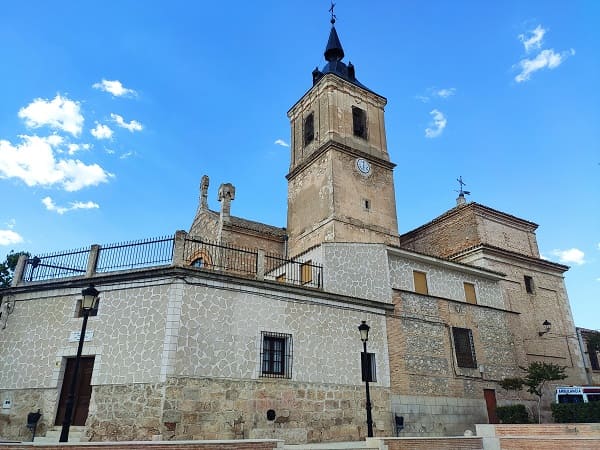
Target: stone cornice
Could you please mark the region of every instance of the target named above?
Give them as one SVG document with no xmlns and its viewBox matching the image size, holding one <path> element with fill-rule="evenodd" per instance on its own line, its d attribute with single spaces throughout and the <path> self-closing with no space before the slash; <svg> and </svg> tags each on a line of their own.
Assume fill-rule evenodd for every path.
<svg viewBox="0 0 600 450">
<path fill-rule="evenodd" d="M 364 158 L 368 159 L 370 163 L 392 170 L 397 166 L 392 162 L 380 158 L 368 153 L 361 151 L 338 142 L 329 140 L 317 149 L 303 161 L 291 170 L 286 176 L 287 181 L 292 179 L 310 165 L 323 154 L 330 149 L 344 153 L 356 158 Z"/>
<path fill-rule="evenodd" d="M 497 281 L 505 278 L 506 274 L 454 261 L 403 249 L 389 246 L 388 248 L 388 252 L 393 255 L 397 255 L 412 260 L 442 267 L 453 270 Z"/>
<path fill-rule="evenodd" d="M 476 215 L 489 218 L 529 232 L 534 232 L 538 226 L 537 224 L 486 206 L 475 202 L 471 202 L 464 205 L 457 206 L 447 211 L 429 222 L 418 227 L 406 233 L 402 234 L 401 238 L 409 239 L 418 234 L 426 229 L 455 216 L 465 214 L 463 213 L 472 212 Z"/>
<path fill-rule="evenodd" d="M 102 291 L 102 285 L 128 284 L 134 282 L 151 282 L 158 279 L 182 280 L 190 284 L 202 284 L 203 280 L 209 284 L 217 282 L 217 288 L 229 285 L 239 290 L 239 286 L 244 286 L 249 289 L 253 289 L 261 295 L 267 295 L 271 294 L 278 297 L 303 298 L 319 303 L 332 302 L 339 304 L 371 308 L 388 311 L 394 308 L 391 303 L 387 303 L 326 292 L 318 289 L 282 283 L 277 281 L 264 280 L 262 281 L 193 267 L 167 266 L 122 271 L 96 275 L 92 277 L 73 277 L 35 282 L 30 282 L 1 290 L 0 294 L 4 296 L 24 294 L 42 291 L 49 291 L 61 289 L 82 289 L 93 283 L 98 290 Z"/>
<path fill-rule="evenodd" d="M 311 97 L 316 96 L 327 90 L 328 87 L 333 86 L 340 91 L 352 95 L 356 95 L 355 92 L 358 91 L 366 99 L 379 107 L 383 108 L 387 103 L 387 99 L 384 97 L 374 92 L 356 85 L 347 81 L 332 73 L 327 73 L 314 85 L 288 110 L 287 114 L 290 119 L 296 115 L 298 110 L 303 110 L 300 106 Z"/>
<path fill-rule="evenodd" d="M 503 257 L 523 262 L 529 265 L 532 264 L 563 273 L 571 267 L 539 258 L 532 257 L 490 245 L 482 244 L 475 245 L 477 246 L 470 247 L 448 257 L 453 260 L 471 255 L 472 254 L 480 252 Z"/>
</svg>

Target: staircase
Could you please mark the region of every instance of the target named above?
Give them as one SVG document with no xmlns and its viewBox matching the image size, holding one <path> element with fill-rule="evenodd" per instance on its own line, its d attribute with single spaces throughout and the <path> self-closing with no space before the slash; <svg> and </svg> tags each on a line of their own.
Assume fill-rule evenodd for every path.
<svg viewBox="0 0 600 450">
<path fill-rule="evenodd" d="M 45 436 L 36 436 L 34 440 L 35 443 L 58 443 L 60 437 L 62 426 L 55 426 L 48 429 Z M 85 439 L 81 440 L 84 436 L 85 430 L 85 426 L 71 426 L 69 432 L 69 437 L 68 442 L 72 443 L 86 441 Z"/>
</svg>

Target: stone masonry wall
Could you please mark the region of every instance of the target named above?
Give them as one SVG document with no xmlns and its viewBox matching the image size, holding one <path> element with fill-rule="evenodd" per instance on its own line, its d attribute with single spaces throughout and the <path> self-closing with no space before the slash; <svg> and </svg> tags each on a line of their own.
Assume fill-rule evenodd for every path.
<svg viewBox="0 0 600 450">
<path fill-rule="evenodd" d="M 497 382 L 504 377 L 515 376 L 519 373 L 520 354 L 516 349 L 512 326 L 514 314 L 481 306 L 426 296 L 403 291 L 393 291 L 395 311 L 389 314 L 387 327 L 389 344 L 392 406 L 396 414 L 404 416 L 407 428 L 405 435 L 437 436 L 445 433 L 460 434 L 475 423 L 487 420 L 484 397 L 484 389 L 494 389 L 499 402 L 507 394 L 498 388 Z M 455 355 L 452 333 L 452 327 L 467 328 L 472 332 L 477 368 L 459 367 Z"/>
<path fill-rule="evenodd" d="M 372 327 L 368 348 L 376 354 L 379 383 L 384 386 L 389 386 L 389 372 L 387 360 L 387 347 L 384 316 L 374 309 L 350 307 L 346 305 L 315 301 L 314 298 L 269 291 L 248 286 L 225 286 L 218 282 L 206 282 L 206 285 L 186 285 L 181 307 L 178 330 L 171 333 L 178 342 L 174 372 L 182 376 L 256 379 L 260 377 L 261 332 L 289 333 L 292 346 L 291 377 L 293 381 L 362 385 L 359 360 L 362 345 L 357 327 L 365 319 Z"/>
<path fill-rule="evenodd" d="M 166 396 L 163 419 L 164 424 L 163 439 L 266 438 L 284 439 L 288 444 L 308 442 L 335 441 L 357 441 L 366 436 L 364 386 L 351 386 L 335 384 L 303 383 L 280 379 L 251 380 L 227 380 L 179 378 L 169 380 L 166 389 Z M 370 387 L 376 433 L 380 435 L 389 435 L 391 427 L 388 391 L 375 384 Z M 275 422 L 268 422 L 265 412 L 272 408 L 276 413 Z"/>
<path fill-rule="evenodd" d="M 386 245 L 376 244 L 340 243 L 327 243 L 322 245 L 324 266 L 324 287 L 327 291 L 349 296 L 391 303 L 390 275 L 388 270 Z"/>
<path fill-rule="evenodd" d="M 389 269 L 392 288 L 410 291 L 414 291 L 413 271 L 418 271 L 426 273 L 429 295 L 460 301 L 465 301 L 464 281 L 475 285 L 477 304 L 499 308 L 505 308 L 503 293 L 499 282 L 449 268 L 448 266 L 440 266 L 391 255 L 389 259 Z"/>
</svg>

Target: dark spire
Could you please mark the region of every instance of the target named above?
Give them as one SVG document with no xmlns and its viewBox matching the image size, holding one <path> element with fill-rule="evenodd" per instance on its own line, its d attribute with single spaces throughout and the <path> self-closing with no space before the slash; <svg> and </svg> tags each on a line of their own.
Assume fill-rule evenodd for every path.
<svg viewBox="0 0 600 450">
<path fill-rule="evenodd" d="M 335 61 L 341 61 L 344 56 L 344 52 L 340 41 L 338 36 L 334 25 L 332 25 L 328 41 L 324 55 L 326 60 L 330 62 Z M 332 19 L 332 22 L 335 22 L 335 19 Z"/>
<path fill-rule="evenodd" d="M 326 48 L 324 54 L 325 59 L 327 63 L 321 71 L 317 68 L 312 72 L 313 86 L 325 75 L 330 73 L 339 76 L 339 77 L 365 89 L 369 90 L 357 80 L 355 74 L 355 68 L 350 62 L 347 66 L 342 60 L 344 57 L 344 52 L 335 27 L 336 17 L 334 13 L 335 4 L 332 0 L 329 11 L 331 14 L 330 24 L 331 22 L 331 28 Z"/>
</svg>

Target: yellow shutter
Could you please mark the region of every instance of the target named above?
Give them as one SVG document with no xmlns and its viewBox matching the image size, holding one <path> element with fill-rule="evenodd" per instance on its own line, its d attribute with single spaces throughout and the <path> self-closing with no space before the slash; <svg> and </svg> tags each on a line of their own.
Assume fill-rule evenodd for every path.
<svg viewBox="0 0 600 450">
<path fill-rule="evenodd" d="M 414 289 L 416 293 L 428 295 L 428 291 L 426 273 L 417 271 L 413 271 L 414 281 Z"/>
<path fill-rule="evenodd" d="M 474 284 L 465 282 L 464 283 L 465 298 L 467 302 L 468 303 L 473 304 L 477 304 L 476 293 Z"/>
</svg>

